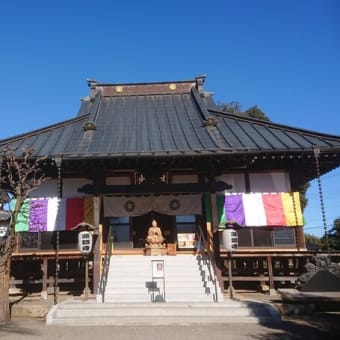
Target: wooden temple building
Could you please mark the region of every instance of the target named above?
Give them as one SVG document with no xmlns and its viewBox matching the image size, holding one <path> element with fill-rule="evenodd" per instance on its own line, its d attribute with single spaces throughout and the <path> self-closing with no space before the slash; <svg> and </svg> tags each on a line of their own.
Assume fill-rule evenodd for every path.
<svg viewBox="0 0 340 340">
<path fill-rule="evenodd" d="M 78 235 L 81 230 L 89 230 L 93 235 L 93 245 L 90 257 L 91 290 L 96 293 L 105 269 L 105 257 L 110 256 L 144 255 L 146 234 L 152 220 L 156 219 L 163 234 L 168 256 L 178 256 L 206 252 L 212 256 L 222 288 L 228 287 L 227 253 L 221 242 L 222 229 L 231 228 L 238 232 L 238 248 L 233 251 L 232 269 L 235 285 L 248 285 L 266 283 L 271 289 L 280 284 L 295 282 L 304 265 L 313 255 L 305 247 L 299 192 L 304 184 L 340 166 L 340 137 L 245 117 L 220 111 L 209 92 L 204 89 L 204 76 L 185 81 L 146 83 L 110 84 L 89 80 L 90 94 L 82 99 L 79 112 L 75 118 L 0 141 L 0 148 L 13 147 L 19 152 L 26 146 L 31 146 L 36 156 L 45 156 L 54 161 L 55 167 L 46 169 L 51 178 L 32 194 L 32 202 L 45 202 L 45 224 L 18 226 L 16 250 L 12 257 L 12 285 L 45 291 L 54 287 L 75 291 L 84 289 L 84 258 L 78 248 Z M 291 205 L 286 211 L 282 200 L 284 195 Z"/>
</svg>

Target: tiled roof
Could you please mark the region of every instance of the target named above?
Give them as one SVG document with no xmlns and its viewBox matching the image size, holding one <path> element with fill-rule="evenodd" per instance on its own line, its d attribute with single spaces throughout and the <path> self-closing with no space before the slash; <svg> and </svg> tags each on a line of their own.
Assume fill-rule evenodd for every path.
<svg viewBox="0 0 340 340">
<path fill-rule="evenodd" d="M 32 147 L 36 156 L 48 156 L 53 157 L 65 154 L 65 150 L 70 146 L 79 145 L 79 140 L 83 134 L 83 126 L 86 122 L 88 118 L 88 114 L 69 120 L 27 133 L 2 140 L 0 140 L 0 148 L 2 149 L 8 146 L 17 150 L 19 155 L 23 149 L 28 146 Z"/>
<path fill-rule="evenodd" d="M 90 80 L 91 95 L 84 98 L 79 112 L 76 118 L 58 124 L 0 141 L 0 148 L 9 145 L 20 149 L 28 145 L 32 146 L 37 155 L 47 155 L 52 157 L 62 155 L 64 159 L 71 158 L 111 158 L 129 156 L 164 156 L 189 155 L 187 156 L 217 155 L 253 152 L 303 152 L 317 146 L 325 150 L 340 150 L 340 137 L 295 128 L 221 112 L 209 108 L 207 104 L 211 102 L 211 96 L 202 89 L 202 77 L 191 81 L 142 84 L 101 84 Z"/>
</svg>

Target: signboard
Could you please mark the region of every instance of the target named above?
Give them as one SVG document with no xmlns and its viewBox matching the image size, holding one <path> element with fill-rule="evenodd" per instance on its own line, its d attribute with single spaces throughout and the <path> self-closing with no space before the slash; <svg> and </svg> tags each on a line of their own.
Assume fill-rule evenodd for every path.
<svg viewBox="0 0 340 340">
<path fill-rule="evenodd" d="M 164 278 L 164 260 L 153 260 L 152 263 L 152 274 L 153 278 Z"/>
<path fill-rule="evenodd" d="M 178 233 L 177 235 L 178 243 L 178 247 L 181 248 L 186 248 L 191 249 L 195 248 L 196 244 L 195 237 L 195 233 Z"/>
</svg>

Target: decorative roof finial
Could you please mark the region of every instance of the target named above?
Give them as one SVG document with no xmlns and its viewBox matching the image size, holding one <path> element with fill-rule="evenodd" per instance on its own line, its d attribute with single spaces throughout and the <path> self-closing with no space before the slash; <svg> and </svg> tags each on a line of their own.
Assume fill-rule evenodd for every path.
<svg viewBox="0 0 340 340">
<path fill-rule="evenodd" d="M 84 123 L 83 127 L 84 131 L 92 130 L 96 130 L 96 125 L 95 123 L 91 121 L 88 121 Z"/>
<path fill-rule="evenodd" d="M 87 78 L 88 86 L 92 89 L 94 89 L 96 87 L 97 83 L 97 81 L 93 79 Z"/>
<path fill-rule="evenodd" d="M 204 94 L 204 90 L 203 86 L 206 76 L 205 74 L 198 76 L 195 78 L 196 82 L 196 86 L 198 91 L 201 97 L 202 96 L 203 98 Z"/>
</svg>

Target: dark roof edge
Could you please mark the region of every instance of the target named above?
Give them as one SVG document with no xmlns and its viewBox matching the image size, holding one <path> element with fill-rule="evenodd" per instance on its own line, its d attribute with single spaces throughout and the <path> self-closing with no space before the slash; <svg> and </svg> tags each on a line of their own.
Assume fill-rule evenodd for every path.
<svg viewBox="0 0 340 340">
<path fill-rule="evenodd" d="M 96 80 L 88 79 L 87 78 L 88 86 L 121 86 L 126 85 L 124 86 L 133 85 L 150 85 L 163 84 L 182 83 L 196 83 L 197 79 L 201 77 L 198 77 L 193 79 L 187 80 L 166 81 L 156 82 L 150 82 L 124 83 L 105 83 L 97 82 Z"/>
<path fill-rule="evenodd" d="M 38 129 L 28 132 L 20 134 L 15 136 L 0 140 L 0 145 L 4 145 L 5 144 L 14 142 L 17 140 L 27 137 L 32 136 L 36 134 L 51 130 L 68 125 L 69 125 L 86 120 L 89 116 L 89 114 L 84 114 L 68 120 L 67 120 L 51 125 Z"/>
<path fill-rule="evenodd" d="M 250 117 L 243 116 L 230 113 L 210 108 L 208 108 L 208 111 L 214 114 L 220 115 L 223 116 L 228 116 L 228 118 L 230 118 L 235 119 L 240 121 L 241 120 L 248 122 L 253 122 L 264 126 L 268 126 L 268 125 L 273 127 L 287 129 L 285 130 L 290 130 L 296 132 L 300 132 L 305 134 L 316 135 L 331 138 L 340 139 L 340 135 L 336 135 L 305 129 L 300 128 L 273 122 L 271 121 L 267 121 Z"/>
</svg>

